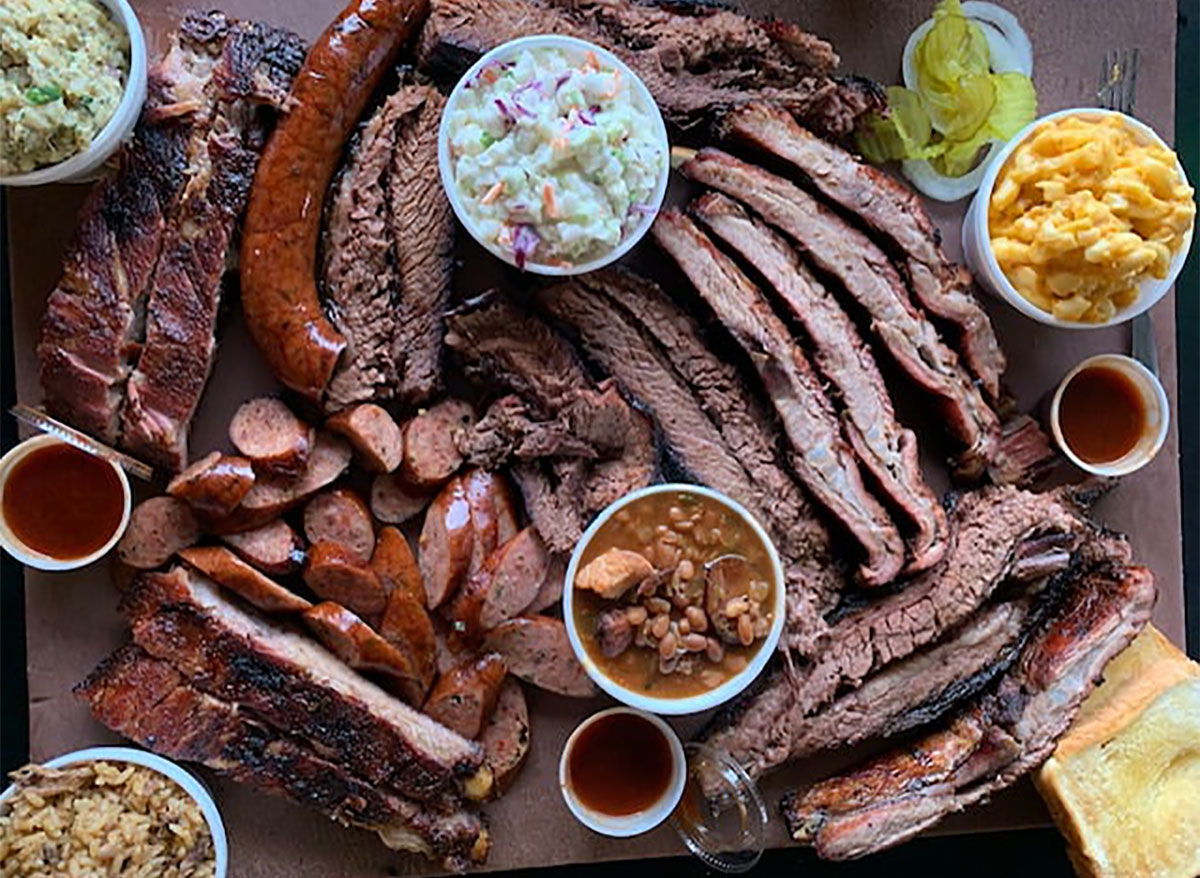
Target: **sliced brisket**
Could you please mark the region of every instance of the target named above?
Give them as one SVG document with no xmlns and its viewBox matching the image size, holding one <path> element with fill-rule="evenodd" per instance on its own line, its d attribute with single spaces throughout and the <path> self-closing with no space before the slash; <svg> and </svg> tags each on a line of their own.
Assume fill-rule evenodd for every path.
<svg viewBox="0 0 1200 878">
<path fill-rule="evenodd" d="M 337 822 L 376 831 L 389 846 L 440 858 L 447 869 L 461 869 L 487 855 L 487 835 L 477 815 L 458 810 L 443 814 L 389 793 L 361 780 L 343 766 L 321 757 L 308 746 L 289 735 L 271 729 L 236 703 L 218 699 L 197 689 L 170 664 L 154 658 L 133 644 L 122 647 L 102 662 L 74 691 L 89 704 L 96 718 L 110 728 L 171 759 L 199 762 L 229 777 L 318 810 Z"/>
<path fill-rule="evenodd" d="M 1146 568 L 1114 566 L 1077 578 L 1049 623 L 1030 640 L 1012 669 L 946 726 L 909 745 L 785 799 L 781 807 L 794 839 L 814 846 L 823 859 L 846 859 L 866 855 L 905 841 L 926 828 L 1008 786 L 1049 757 L 1058 738 L 1066 731 L 1109 660 L 1123 650 L 1147 622 L 1156 596 L 1153 576 Z"/>
<path fill-rule="evenodd" d="M 787 684 L 787 670 L 781 667 L 762 685 L 760 697 L 745 702 L 744 708 L 718 717 L 713 731 L 704 736 L 705 743 L 729 753 L 755 779 L 789 761 L 886 736 L 932 721 L 990 681 L 1010 664 L 1032 617 L 1030 599 L 1002 603 L 986 608 L 932 647 L 888 666 L 817 713 L 806 717 L 794 700 L 795 689 Z"/>
<path fill-rule="evenodd" d="M 463 782 L 479 768 L 482 756 L 479 747 L 417 712 L 348 669 L 340 660 L 307 638 L 225 598 L 213 584 L 181 567 L 167 573 L 149 574 L 140 578 L 122 600 L 121 611 L 130 619 L 135 642 L 153 656 L 170 663 L 201 690 L 249 709 L 283 733 L 302 731 L 308 744 L 320 755 L 338 763 L 370 783 L 391 785 L 400 794 L 424 801 L 453 802 L 459 797 Z"/>
<path fill-rule="evenodd" d="M 943 343 L 933 323 L 912 304 L 902 280 L 883 252 L 861 232 L 791 182 L 717 150 L 703 149 L 682 165 L 681 170 L 691 178 L 744 202 L 763 218 L 793 239 L 816 267 L 836 278 L 852 298 L 864 309 L 874 332 L 907 375 L 937 399 L 950 431 L 964 446 L 965 471 L 980 474 L 994 456 L 1000 429 L 998 419 L 959 362 L 955 353 Z"/>
<path fill-rule="evenodd" d="M 727 443 L 686 380 L 675 371 L 667 354 L 638 328 L 639 321 L 580 279 L 537 291 L 538 304 L 574 332 L 587 356 L 653 414 L 667 446 L 692 477 L 735 498 L 762 522 L 773 522 L 771 511 L 777 499 L 768 487 L 754 483 L 738 454 Z M 798 649 L 809 650 L 824 628 L 819 609 L 829 601 L 831 588 L 839 582 L 834 565 L 815 550 L 825 544 L 818 541 L 810 552 L 788 566 L 788 638 Z M 804 518 L 793 523 L 814 535 Z"/>
<path fill-rule="evenodd" d="M 605 297 L 636 325 L 653 338 L 654 346 L 670 363 L 693 392 L 732 454 L 745 468 L 767 518 L 765 524 L 772 533 L 793 578 L 806 584 L 804 594 L 818 596 L 816 603 L 821 613 L 831 608 L 848 586 L 832 553 L 829 534 L 785 464 L 780 428 L 754 394 L 747 392 L 746 382 L 736 367 L 714 354 L 695 320 L 665 294 L 656 284 L 622 269 L 595 271 L 576 280 L 595 295 Z"/>
<path fill-rule="evenodd" d="M 591 382 L 578 356 L 567 340 L 542 321 L 513 304 L 508 298 L 497 293 L 491 293 L 471 301 L 447 315 L 446 345 L 456 354 L 460 366 L 467 376 L 486 386 L 497 387 L 518 394 L 531 408 L 535 417 L 551 417 L 569 405 L 578 391 L 591 388 Z"/>
<path fill-rule="evenodd" d="M 859 543 L 867 555 L 859 574 L 865 585 L 881 585 L 894 579 L 904 564 L 904 545 L 886 510 L 865 488 L 853 454 L 841 436 L 836 416 L 805 356 L 757 288 L 742 273 L 689 219 L 673 209 L 660 213 L 652 229 L 656 241 L 676 260 L 697 290 L 753 361 L 794 449 L 793 465 L 805 486 Z"/>
<path fill-rule="evenodd" d="M 396 330 L 395 305 L 400 293 L 386 184 L 396 142 L 398 120 L 407 109 L 403 93 L 389 97 L 370 118 L 350 148 L 348 161 L 331 188 L 323 241 L 323 276 L 326 311 L 347 342 L 326 390 L 324 405 L 333 412 L 358 402 L 393 396 L 398 377 L 392 346 Z"/>
<path fill-rule="evenodd" d="M 940 246 L 939 235 L 916 194 L 889 175 L 865 163 L 839 147 L 806 131 L 789 115 L 761 102 L 738 107 L 723 120 L 723 127 L 731 138 L 750 144 L 795 166 L 824 196 L 854 214 L 893 243 L 901 253 L 911 288 L 919 303 L 933 315 L 951 323 L 959 340 L 961 356 L 993 401 L 1000 397 L 1000 385 L 1006 362 L 990 320 L 973 293 L 970 273 L 948 261 Z"/>
<path fill-rule="evenodd" d="M 187 181 L 170 211 L 162 235 L 157 263 L 148 284 L 145 338 L 137 363 L 125 386 L 126 398 L 121 415 L 121 444 L 134 455 L 173 471 L 181 470 L 188 460 L 187 441 L 191 419 L 198 405 L 214 360 L 216 321 L 223 276 L 238 217 L 243 210 L 273 115 L 264 108 L 279 109 L 282 94 L 303 60 L 303 46 L 298 37 L 254 23 L 228 20 L 218 13 L 192 14 L 181 24 L 181 43 L 201 35 L 220 53 L 213 57 L 214 72 L 202 94 L 183 96 L 193 117 L 187 152 Z M 227 85 L 235 89 L 231 95 L 222 89 Z"/>
<path fill-rule="evenodd" d="M 391 353 L 399 371 L 398 397 L 409 403 L 424 402 L 441 386 L 441 359 L 444 330 L 442 315 L 449 301 L 452 283 L 454 223 L 452 211 L 437 171 L 437 131 L 445 100 L 435 88 L 422 85 L 404 85 L 395 97 L 405 109 L 399 121 L 388 184 L 392 228 L 401 295 L 395 317 L 396 332 Z"/>
<path fill-rule="evenodd" d="M 784 107 L 815 129 L 835 138 L 851 133 L 859 116 L 884 105 L 878 85 L 858 78 L 834 78 L 827 73 L 838 61 L 828 45 L 791 24 L 759 21 L 736 13 L 699 5 L 664 4 L 660 6 L 617 0 L 585 0 L 435 0 L 418 49 L 420 65 L 430 72 L 453 81 L 483 53 L 508 40 L 533 33 L 559 33 L 587 40 L 609 48 L 640 76 L 667 118 L 684 128 L 695 125 L 727 109 L 759 98 Z"/>
<path fill-rule="evenodd" d="M 871 353 L 842 307 L 801 263 L 790 245 L 759 221 L 752 219 L 738 203 L 720 193 L 708 193 L 692 204 L 691 211 L 760 274 L 802 326 L 811 345 L 816 366 L 841 398 L 843 430 L 859 459 L 876 480 L 885 494 L 916 526 L 908 569 L 914 573 L 929 568 L 944 555 L 948 539 L 945 513 L 920 471 L 916 435 L 897 423 L 886 386 Z"/>
</svg>

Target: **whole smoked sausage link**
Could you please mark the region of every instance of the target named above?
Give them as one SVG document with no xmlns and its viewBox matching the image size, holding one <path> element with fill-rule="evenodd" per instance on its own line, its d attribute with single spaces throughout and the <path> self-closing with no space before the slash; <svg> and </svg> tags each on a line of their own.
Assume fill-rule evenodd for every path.
<svg viewBox="0 0 1200 878">
<path fill-rule="evenodd" d="M 324 195 L 345 143 L 379 81 L 428 14 L 429 0 L 353 0 L 314 44 L 293 84 L 286 114 L 277 125 L 260 159 L 245 218 L 240 273 L 242 303 L 249 330 L 276 377 L 291 389 L 319 402 L 346 341 L 322 313 L 315 278 L 316 251 Z"/>
</svg>

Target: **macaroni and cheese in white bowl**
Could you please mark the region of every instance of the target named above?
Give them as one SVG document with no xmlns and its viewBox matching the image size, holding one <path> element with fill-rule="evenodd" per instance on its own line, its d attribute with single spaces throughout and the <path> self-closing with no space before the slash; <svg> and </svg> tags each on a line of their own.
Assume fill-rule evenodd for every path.
<svg viewBox="0 0 1200 878">
<path fill-rule="evenodd" d="M 1063 110 L 1037 120 L 1013 138 L 990 165 L 965 217 L 962 236 L 965 258 L 973 274 L 986 289 L 1032 319 L 1051 326 L 1070 329 L 1090 329 L 1124 322 L 1152 307 L 1170 289 L 1185 262 L 1193 237 L 1195 210 L 1194 192 L 1174 152 L 1151 128 L 1124 114 L 1095 107 Z"/>
</svg>

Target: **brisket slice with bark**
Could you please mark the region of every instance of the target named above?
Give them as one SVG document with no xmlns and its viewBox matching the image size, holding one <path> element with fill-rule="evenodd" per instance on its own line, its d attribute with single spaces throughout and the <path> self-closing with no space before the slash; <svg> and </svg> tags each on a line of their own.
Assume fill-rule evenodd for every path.
<svg viewBox="0 0 1200 878">
<path fill-rule="evenodd" d="M 1006 787 L 1041 764 L 1051 754 L 1059 737 L 1066 731 L 1109 660 L 1125 648 L 1148 621 L 1156 597 L 1153 575 L 1144 567 L 1116 565 L 1082 576 L 1072 583 L 1060 609 L 1029 642 L 1012 668 L 950 723 L 907 746 L 882 755 L 863 766 L 784 798 L 781 808 L 794 839 L 813 846 L 825 859 L 848 859 L 879 851 L 907 840 L 924 829 Z"/>
<path fill-rule="evenodd" d="M 772 675 L 752 692 L 716 716 L 703 733 L 704 742 L 733 753 L 752 771 L 764 772 L 787 760 L 793 736 L 802 733 L 805 723 L 839 695 L 843 699 L 888 665 L 903 660 L 965 625 L 1007 580 L 1031 581 L 1064 569 L 1089 526 L 1069 496 L 1060 493 L 1036 495 L 1010 487 L 988 489 L 962 498 L 951 519 L 952 544 L 943 561 L 908 584 L 905 589 L 856 609 L 831 624 L 822 647 L 803 665 Z M 1081 563 L 1093 564 L 1102 559 L 1122 563 L 1128 559 L 1128 546 L 1117 537 L 1089 541 L 1081 552 Z M 1086 549 L 1099 557 L 1085 556 Z"/>
<path fill-rule="evenodd" d="M 740 457 L 707 414 L 690 382 L 676 372 L 666 353 L 638 327 L 640 322 L 599 292 L 617 274 L 605 273 L 595 289 L 588 286 L 596 280 L 577 279 L 535 292 L 539 306 L 573 332 L 586 355 L 615 380 L 653 415 L 665 443 L 683 468 L 696 480 L 731 496 L 769 527 L 780 520 L 772 517 L 776 497 L 768 487 L 754 481 Z M 821 530 L 809 528 L 803 518 L 793 523 L 814 537 L 813 553 L 796 559 L 786 558 L 788 640 L 804 652 L 810 649 L 825 628 L 820 609 L 832 598 L 828 591 L 840 582 L 826 554 L 819 554 Z M 680 335 L 682 340 L 694 345 L 694 333 Z M 525 474 L 513 472 L 520 483 Z M 698 344 L 691 352 L 701 357 Z M 708 395 L 715 402 L 715 392 Z"/>
<path fill-rule="evenodd" d="M 657 243 L 676 260 L 694 286 L 752 360 L 794 450 L 792 465 L 811 494 L 844 526 L 867 554 L 858 575 L 865 585 L 876 586 L 892 581 L 904 564 L 904 545 L 885 509 L 866 489 L 851 449 L 842 438 L 834 411 L 805 355 L 760 292 L 690 219 L 673 209 L 660 213 L 651 230 Z"/>
<path fill-rule="evenodd" d="M 913 305 L 903 282 L 886 256 L 868 237 L 790 181 L 714 149 L 703 149 L 682 165 L 680 170 L 692 179 L 744 202 L 764 219 L 794 240 L 814 266 L 835 278 L 866 313 L 870 327 L 909 378 L 936 398 L 950 431 L 964 446 L 961 466 L 965 473 L 979 475 L 993 458 L 1000 431 L 998 418 L 929 319 Z"/>
<path fill-rule="evenodd" d="M 810 127 L 836 139 L 851 133 L 862 114 L 885 106 L 880 86 L 861 78 L 829 76 L 838 59 L 829 46 L 792 23 L 759 21 L 733 12 L 700 5 L 665 4 L 658 6 L 619 0 L 434 0 L 418 51 L 419 65 L 434 75 L 452 82 L 483 53 L 511 39 L 534 33 L 557 33 L 584 39 L 609 48 L 643 80 L 666 118 L 685 128 L 713 118 L 715 114 L 753 100 L 766 100 L 793 112 Z"/>
<path fill-rule="evenodd" d="M 175 472 L 187 465 L 189 425 L 202 395 L 215 356 L 217 315 L 228 252 L 254 177 L 258 157 L 268 135 L 273 113 L 303 60 L 303 45 L 295 35 L 256 23 L 231 21 L 216 13 L 188 17 L 181 26 L 183 36 L 200 27 L 206 36 L 223 34 L 210 83 L 196 101 L 187 157 L 187 181 L 172 209 L 163 232 L 158 260 L 149 284 L 144 343 L 135 368 L 127 381 L 125 405 L 121 413 L 121 444 L 134 455 Z"/>
<path fill-rule="evenodd" d="M 666 359 L 688 386 L 736 459 L 743 465 L 766 516 L 764 524 L 774 537 L 792 579 L 806 584 L 805 594 L 815 595 L 818 612 L 830 610 L 849 585 L 833 555 L 829 534 L 784 462 L 782 435 L 777 424 L 755 395 L 747 392 L 746 382 L 736 367 L 714 354 L 695 320 L 665 294 L 656 284 L 623 269 L 606 269 L 575 278 L 577 284 L 612 303 L 614 313 L 623 316 L 651 337 L 646 342 Z"/>
<path fill-rule="evenodd" d="M 332 321 L 347 342 L 326 390 L 324 406 L 332 412 L 358 402 L 392 396 L 398 378 L 392 347 L 395 330 L 395 303 L 399 294 L 386 185 L 395 145 L 398 121 L 407 108 L 402 95 L 393 95 L 373 114 L 349 148 L 349 158 L 331 188 L 322 244 L 325 304 Z"/>
<path fill-rule="evenodd" d="M 916 434 L 897 423 L 886 386 L 872 355 L 847 314 L 815 277 L 803 266 L 790 245 L 762 223 L 750 217 L 738 203 L 720 193 L 710 192 L 691 204 L 691 211 L 714 235 L 736 251 L 768 283 L 803 328 L 812 349 L 816 366 L 841 399 L 843 429 L 856 454 L 887 496 L 916 526 L 908 572 L 919 572 L 935 564 L 945 553 L 948 537 L 945 513 L 920 471 Z"/>
<path fill-rule="evenodd" d="M 454 227 L 453 213 L 438 174 L 437 133 L 445 100 L 435 88 L 407 83 L 394 96 L 405 107 L 399 123 L 388 181 L 388 195 L 400 290 L 392 352 L 399 374 L 398 396 L 410 405 L 426 401 L 442 385 L 441 362 L 444 328 L 442 316 L 449 301 L 452 286 Z"/>
<path fill-rule="evenodd" d="M 81 211 L 79 222 L 64 258 L 63 276 L 47 302 L 38 349 L 41 381 L 48 410 L 57 417 L 116 446 L 120 439 L 120 412 L 129 376 L 138 360 L 145 331 L 146 300 L 162 281 L 177 279 L 176 305 L 189 303 L 193 278 L 201 285 L 200 300 L 217 294 L 208 285 L 217 264 L 186 239 L 193 233 L 209 234 L 208 229 L 180 229 L 182 208 L 221 224 L 243 195 L 245 150 L 258 150 L 266 116 L 249 109 L 254 105 L 279 106 L 304 55 L 303 42 L 288 32 L 251 22 L 235 22 L 219 12 L 190 13 L 184 18 L 164 57 L 149 70 L 147 99 L 132 139 L 119 153 L 119 173 L 96 186 Z M 146 361 L 142 382 L 157 381 L 154 364 L 161 351 Z M 169 271 L 156 281 L 156 267 L 164 250 L 171 254 Z M 183 320 L 178 329 L 190 333 L 207 322 L 207 311 L 196 321 Z M 180 378 L 186 382 L 203 381 L 208 366 L 196 370 L 189 361 L 190 373 Z M 215 179 L 206 160 L 210 144 L 219 166 Z M 173 413 L 167 411 L 164 435 L 176 430 Z M 185 404 L 196 388 L 179 388 Z M 153 388 L 142 386 L 149 405 L 155 395 Z M 186 265 L 188 254 L 199 256 L 199 265 Z M 211 349 L 201 343 L 200 360 Z M 214 259 L 224 261 L 223 246 Z M 202 189 L 193 198 L 189 186 Z M 214 117 L 224 122 L 215 130 Z"/>
<path fill-rule="evenodd" d="M 950 323 L 959 341 L 959 353 L 994 402 L 1000 398 L 1002 375 L 1007 365 L 989 318 L 973 293 L 970 273 L 949 261 L 941 250 L 938 232 L 916 194 L 892 177 L 799 126 L 791 116 L 763 103 L 754 103 L 735 109 L 721 123 L 728 137 L 753 146 L 793 165 L 824 196 L 858 217 L 893 244 L 902 255 L 902 261 L 915 299 L 932 314 Z"/>
<path fill-rule="evenodd" d="M 483 757 L 479 747 L 399 701 L 346 667 L 338 658 L 307 638 L 225 598 L 211 582 L 181 567 L 168 572 L 143 575 L 121 601 L 121 611 L 130 620 L 135 642 L 153 656 L 171 663 L 198 688 L 218 698 L 241 705 L 284 733 L 302 735 L 315 752 L 370 782 L 392 787 L 400 794 L 423 801 L 453 803 L 479 768 Z"/>
<path fill-rule="evenodd" d="M 322 757 L 311 747 L 288 734 L 271 729 L 237 703 L 219 699 L 200 691 L 168 662 L 155 659 L 138 646 L 129 643 L 108 657 L 75 688 L 75 694 L 87 701 L 95 717 L 105 725 L 161 755 L 178 760 L 199 762 L 233 779 L 317 810 L 340 823 L 375 831 L 388 846 L 439 858 L 447 869 L 458 871 L 487 857 L 488 835 L 478 816 L 459 809 L 444 814 L 392 794 L 360 779 L 345 767 Z"/>
</svg>

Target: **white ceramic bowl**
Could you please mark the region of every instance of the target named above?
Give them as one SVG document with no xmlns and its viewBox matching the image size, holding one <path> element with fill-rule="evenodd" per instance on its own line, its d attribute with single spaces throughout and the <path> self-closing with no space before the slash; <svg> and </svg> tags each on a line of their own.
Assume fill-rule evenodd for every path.
<svg viewBox="0 0 1200 878">
<path fill-rule="evenodd" d="M 740 693 L 759 675 L 775 651 L 782 633 L 786 612 L 786 597 L 783 570 L 776 548 L 759 522 L 740 504 L 723 494 L 706 487 L 691 484 L 669 483 L 650 486 L 630 493 L 606 507 L 586 531 L 576 545 L 567 568 L 563 594 L 563 615 L 569 639 L 575 654 L 592 680 L 604 691 L 619 701 L 637 709 L 659 714 L 676 715 L 696 713 L 717 707 Z M 619 510 L 645 496 L 667 492 L 681 492 L 697 494 L 712 499 L 728 508 L 749 525 L 765 546 L 774 576 L 774 600 L 772 626 L 764 641 L 745 668 L 715 688 L 696 695 L 678 698 L 656 698 L 628 689 L 606 675 L 587 651 L 576 625 L 574 610 L 574 582 L 582 555 L 597 531 Z"/>
<path fill-rule="evenodd" d="M 583 824 L 594 831 L 612 837 L 629 837 L 648 832 L 666 820 L 673 812 L 681 799 L 687 780 L 686 759 L 681 741 L 672 728 L 656 715 L 624 707 L 614 707 L 593 714 L 576 727 L 565 744 L 560 758 L 559 771 L 560 791 L 569 810 Z M 661 798 L 647 809 L 627 815 L 615 816 L 593 810 L 578 800 L 570 786 L 569 777 L 569 756 L 580 733 L 602 717 L 624 713 L 638 716 L 656 726 L 667 739 L 672 758 L 672 768 L 667 790 Z"/>
<path fill-rule="evenodd" d="M 1049 419 L 1051 432 L 1060 450 L 1073 464 L 1086 472 L 1103 477 L 1115 477 L 1128 475 L 1140 469 L 1152 460 L 1163 446 L 1169 427 L 1169 402 L 1160 380 L 1140 362 L 1130 357 L 1117 354 L 1100 354 L 1086 359 L 1069 371 L 1059 384 L 1051 401 Z M 1083 370 L 1095 366 L 1104 366 L 1115 370 L 1129 378 L 1140 394 L 1146 413 L 1146 427 L 1137 444 L 1119 459 L 1106 463 L 1090 463 L 1079 458 L 1072 450 L 1062 434 L 1060 419 L 1060 407 L 1065 388 Z"/>
<path fill-rule="evenodd" d="M 121 762 L 143 766 L 164 775 L 176 783 L 197 803 L 210 830 L 213 842 L 215 858 L 215 878 L 225 878 L 228 866 L 228 844 L 225 828 L 217 806 L 210 793 L 197 778 L 177 763 L 147 751 L 123 747 L 96 747 L 64 754 L 42 764 L 49 768 L 62 768 L 67 766 L 96 761 Z M 0 796 L 0 804 L 8 800 L 16 791 L 15 785 L 10 785 Z"/>
<path fill-rule="evenodd" d="M 147 82 L 147 53 L 143 31 L 135 12 L 127 0 L 98 0 L 112 12 L 115 20 L 123 26 L 129 37 L 130 63 L 123 95 L 112 117 L 93 139 L 85 150 L 58 163 L 25 173 L 0 177 L 0 186 L 32 186 L 58 182 L 86 182 L 93 179 L 100 166 L 109 159 L 136 125 L 146 96 Z"/>
<path fill-rule="evenodd" d="M 107 462 L 116 472 L 123 492 L 123 510 L 120 524 L 106 543 L 91 554 L 73 559 L 59 559 L 45 554 L 25 544 L 13 532 L 0 514 L 0 546 L 24 565 L 47 571 L 63 571 L 81 568 L 96 561 L 111 551 L 124 533 L 130 520 L 132 501 L 131 490 L 127 475 L 118 464 Z M 10 474 L 14 467 L 30 453 L 46 446 L 68 444 L 50 435 L 41 434 L 27 439 L 10 449 L 0 460 L 0 498 L 2 496 Z"/>
<path fill-rule="evenodd" d="M 493 62 L 506 60 L 525 49 L 556 48 L 581 56 L 590 51 L 606 64 L 618 70 L 630 84 L 635 98 L 650 115 L 654 126 L 654 138 L 661 144 L 662 166 L 657 184 L 649 202 L 651 209 L 645 211 L 640 222 L 614 249 L 591 261 L 563 267 L 547 265 L 527 261 L 523 269 L 536 274 L 551 276 L 578 275 L 599 269 L 619 259 L 638 243 L 652 225 L 665 197 L 670 171 L 669 141 L 665 125 L 656 103 L 641 79 L 617 57 L 604 48 L 580 39 L 551 34 L 525 36 L 505 43 L 483 55 L 462 77 L 451 92 L 441 117 L 438 134 L 438 160 L 441 182 L 456 215 L 472 237 L 491 253 L 511 265 L 516 265 L 513 254 L 482 237 L 474 220 L 463 206 L 455 185 L 449 146 L 448 119 L 466 84 L 473 79 L 484 66 Z"/>
<path fill-rule="evenodd" d="M 988 206 L 998 175 L 1012 153 L 1034 130 L 1046 122 L 1068 116 L 1080 116 L 1092 118 L 1119 116 L 1143 141 L 1171 149 L 1151 128 L 1133 118 L 1114 111 L 1097 108 L 1074 108 L 1053 113 L 1036 120 L 1015 136 L 992 160 L 968 209 L 962 227 L 962 243 L 965 259 L 972 273 L 984 288 L 1025 315 L 1044 324 L 1064 329 L 1087 330 L 1123 323 L 1153 307 L 1170 289 L 1183 267 L 1192 243 L 1194 228 L 1189 230 L 1180 249 L 1173 258 L 1167 275 L 1164 279 L 1148 278 L 1142 282 L 1138 299 L 1130 305 L 1117 310 L 1111 320 L 1105 323 L 1088 323 L 1064 320 L 1042 310 L 1021 295 L 1002 272 L 991 247 L 988 225 Z M 1184 182 L 1188 183 L 1184 168 L 1176 160 L 1177 170 Z"/>
</svg>

